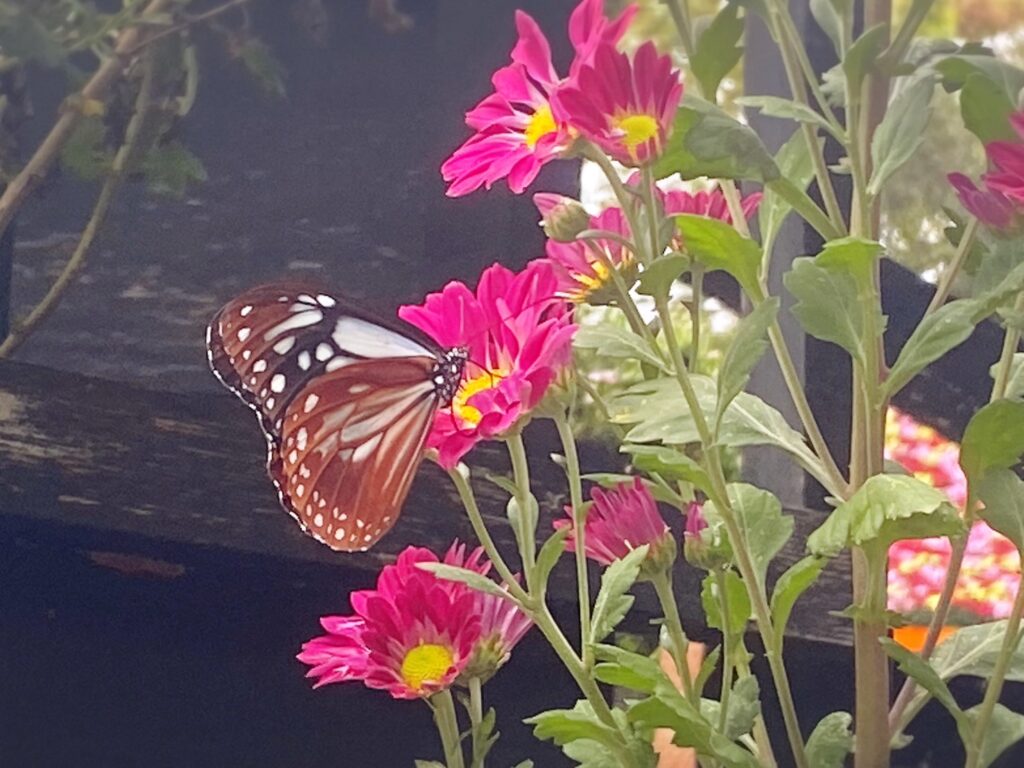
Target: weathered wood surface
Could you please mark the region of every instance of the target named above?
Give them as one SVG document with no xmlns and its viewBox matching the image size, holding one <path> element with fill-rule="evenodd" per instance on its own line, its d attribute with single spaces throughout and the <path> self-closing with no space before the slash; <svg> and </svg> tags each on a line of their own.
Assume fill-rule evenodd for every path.
<svg viewBox="0 0 1024 768">
<path fill-rule="evenodd" d="M 208 552 L 212 549 L 273 558 L 301 565 L 331 565 L 356 571 L 374 571 L 404 546 L 414 543 L 441 549 L 454 538 L 474 540 L 448 477 L 431 464 L 422 467 L 399 524 L 373 552 L 353 555 L 336 554 L 305 536 L 281 510 L 263 468 L 264 443 L 251 412 L 229 395 L 167 393 L 9 362 L 0 367 L 0 515 L 25 518 L 61 526 L 81 526 L 148 541 L 182 544 Z M 811 640 L 846 642 L 850 635 L 844 622 L 825 613 L 846 606 L 849 590 L 847 568 L 840 560 L 827 571 L 819 586 L 798 605 L 791 623 L 791 634 Z M 526 433 L 542 507 L 541 534 L 566 502 L 561 471 L 544 457 L 557 448 L 551 432 L 542 421 Z M 507 472 L 506 459 L 495 446 L 482 446 L 470 455 L 470 463 L 481 466 L 475 488 L 504 552 L 513 552 L 511 535 L 503 516 L 504 493 L 481 477 L 485 471 Z M 688 626 L 700 633 L 699 574 L 680 563 L 682 609 Z M 797 534 L 778 561 L 776 572 L 802 556 L 802 540 L 822 520 L 822 513 L 796 510 Z M 565 605 L 574 598 L 571 567 L 557 570 L 552 599 Z M 649 590 L 640 589 L 633 624 L 640 628 L 659 613 Z M 591 469 L 606 469 L 614 457 L 605 447 L 584 445 L 583 462 Z"/>
</svg>

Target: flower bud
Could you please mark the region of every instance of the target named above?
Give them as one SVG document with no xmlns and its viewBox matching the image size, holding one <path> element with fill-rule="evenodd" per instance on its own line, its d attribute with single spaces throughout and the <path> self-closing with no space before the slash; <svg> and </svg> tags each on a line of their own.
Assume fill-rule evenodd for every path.
<svg viewBox="0 0 1024 768">
<path fill-rule="evenodd" d="M 716 570 L 729 564 L 729 558 L 726 548 L 715 543 L 713 533 L 704 517 L 702 510 L 702 505 L 696 502 L 691 502 L 686 513 L 683 550 L 684 557 L 689 564 L 707 571 Z"/>
<path fill-rule="evenodd" d="M 551 193 L 536 193 L 533 199 L 536 206 L 542 217 L 541 225 L 549 238 L 557 242 L 569 243 L 574 242 L 580 233 L 591 228 L 591 217 L 579 202 L 571 198 Z"/>
</svg>

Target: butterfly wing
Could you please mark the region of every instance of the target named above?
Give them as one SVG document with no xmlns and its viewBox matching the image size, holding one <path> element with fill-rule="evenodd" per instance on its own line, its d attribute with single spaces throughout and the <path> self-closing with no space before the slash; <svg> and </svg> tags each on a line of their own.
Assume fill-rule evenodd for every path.
<svg viewBox="0 0 1024 768">
<path fill-rule="evenodd" d="M 436 361 L 431 357 L 408 357 L 356 362 L 316 378 L 296 396 L 285 412 L 278 445 L 270 447 L 269 470 L 285 507 L 307 533 L 336 550 L 355 551 L 368 549 L 394 525 L 419 465 L 439 397 L 430 376 Z"/>
<path fill-rule="evenodd" d="M 330 295 L 311 287 L 298 284 L 277 284 L 254 288 L 225 305 L 214 318 L 207 331 L 210 366 L 219 379 L 259 414 L 264 430 L 272 442 L 278 438 L 283 413 L 298 392 L 319 375 L 337 370 L 356 361 L 377 358 L 436 357 L 438 351 L 430 342 L 393 329 Z"/>
</svg>

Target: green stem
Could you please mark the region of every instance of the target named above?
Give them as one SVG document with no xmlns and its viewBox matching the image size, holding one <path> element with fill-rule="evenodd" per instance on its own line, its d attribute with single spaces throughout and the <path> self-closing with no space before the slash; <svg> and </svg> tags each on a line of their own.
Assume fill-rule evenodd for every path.
<svg viewBox="0 0 1024 768">
<path fill-rule="evenodd" d="M 687 651 L 689 643 L 684 631 L 673 591 L 671 569 L 665 569 L 650 579 L 664 614 L 665 624 L 671 644 L 670 654 L 682 682 L 683 693 L 695 706 L 699 706 L 699 692 L 696 691 L 687 661 Z"/>
<path fill-rule="evenodd" d="M 934 0 L 913 0 L 909 10 L 890 45 L 879 57 L 877 61 L 877 66 L 885 71 L 891 69 L 900 63 L 910 46 L 918 29 L 934 5 Z"/>
<path fill-rule="evenodd" d="M 818 77 L 811 62 L 802 39 L 787 5 L 781 5 L 779 16 L 787 48 L 796 59 L 802 73 L 807 86 L 810 90 L 821 113 L 829 125 L 829 130 L 837 140 L 842 141 L 845 134 L 843 127 L 839 122 L 820 85 Z"/>
<path fill-rule="evenodd" d="M 722 618 L 724 628 L 722 632 L 722 661 L 723 665 L 721 683 L 720 706 L 718 730 L 724 733 L 726 725 L 733 681 L 733 672 L 735 664 L 734 656 L 736 652 L 733 633 L 728 629 L 729 622 L 727 618 L 730 614 L 726 586 L 725 572 L 720 570 L 715 572 L 715 578 L 718 590 L 719 613 Z"/>
<path fill-rule="evenodd" d="M 1021 639 L 1020 629 L 1022 616 L 1024 612 L 1024 589 L 1018 589 L 1010 614 L 1002 644 L 992 672 L 988 680 L 984 698 L 974 724 L 973 737 L 973 744 L 967 746 L 968 752 L 965 768 L 979 768 L 984 742 L 988 734 L 988 728 L 995 706 L 998 702 L 1012 659 Z"/>
<path fill-rule="evenodd" d="M 843 228 L 834 224 L 832 220 L 822 211 L 806 192 L 786 179 L 782 178 L 767 183 L 766 186 L 786 202 L 813 228 L 826 240 L 831 240 L 841 238 L 844 232 Z"/>
<path fill-rule="evenodd" d="M 702 306 L 703 302 L 703 284 L 704 270 L 702 266 L 695 263 L 691 271 L 691 284 L 692 296 L 689 309 L 691 320 L 691 353 L 689 357 L 689 368 L 692 373 L 696 373 L 700 355 Z"/>
<path fill-rule="evenodd" d="M 951 292 L 955 280 L 961 271 L 975 241 L 979 225 L 977 218 L 972 217 L 968 220 L 953 259 L 943 272 L 935 293 L 924 314 L 926 318 L 944 304 Z"/>
<path fill-rule="evenodd" d="M 554 420 L 561 441 L 566 462 L 566 466 L 572 510 L 576 572 L 578 595 L 582 662 L 585 669 L 590 670 L 593 664 L 593 653 L 589 640 L 591 633 L 591 613 L 589 579 L 585 544 L 586 514 L 583 502 L 581 474 L 575 440 L 570 424 L 563 413 L 559 413 Z"/>
<path fill-rule="evenodd" d="M 514 482 L 517 489 L 516 500 L 519 507 L 519 543 L 522 562 L 529 588 L 533 591 L 532 576 L 534 569 L 536 553 L 536 529 L 530 522 L 536 519 L 534 512 L 531 508 L 532 498 L 528 460 L 521 433 L 516 431 L 508 435 L 505 439 L 512 465 Z"/>
<path fill-rule="evenodd" d="M 689 14 L 689 9 L 687 0 L 664 0 L 667 6 L 679 33 L 683 48 L 688 58 L 692 58 L 695 51 L 695 42 L 692 25 Z"/>
<path fill-rule="evenodd" d="M 444 689 L 430 697 L 429 702 L 433 709 L 435 723 L 441 739 L 444 751 L 446 768 L 464 768 L 464 759 L 462 751 L 456 711 L 453 698 L 449 689 Z"/>
<path fill-rule="evenodd" d="M 531 596 L 523 589 L 500 553 L 484 521 L 468 478 L 456 467 L 447 471 L 455 486 L 478 540 L 512 596 L 525 606 L 532 605 Z"/>
<path fill-rule="evenodd" d="M 479 729 L 483 721 L 483 707 L 482 684 L 480 677 L 473 676 L 468 682 L 469 696 L 469 703 L 468 708 L 473 735 L 473 755 L 471 768 L 486 768 L 484 755 L 485 743 L 479 740 Z"/>
<path fill-rule="evenodd" d="M 1008 325 L 1004 337 L 1004 341 L 999 361 L 995 373 L 991 401 L 1002 399 L 1006 397 L 1011 373 L 1013 368 L 1013 361 L 1021 340 L 1021 331 L 1011 325 Z M 1014 307 L 1015 311 L 1024 311 L 1024 292 L 1017 297 Z"/>
<path fill-rule="evenodd" d="M 756 717 L 754 722 L 753 737 L 758 749 L 758 755 L 762 768 L 776 768 L 777 764 L 763 716 L 760 712 Z M 744 678 L 752 675 L 748 659 L 748 652 L 741 636 L 735 655 L 735 662 L 739 678 Z"/>
</svg>

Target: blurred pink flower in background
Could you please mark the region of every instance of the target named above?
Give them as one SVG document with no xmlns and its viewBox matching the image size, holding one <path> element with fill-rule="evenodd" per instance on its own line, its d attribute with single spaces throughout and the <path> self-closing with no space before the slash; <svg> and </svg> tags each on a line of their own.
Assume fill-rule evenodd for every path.
<svg viewBox="0 0 1024 768">
<path fill-rule="evenodd" d="M 995 141 L 987 143 L 985 149 L 993 168 L 982 176 L 983 190 L 962 173 L 951 173 L 948 178 L 955 189 L 964 208 L 983 223 L 996 230 L 1006 230 L 1016 228 L 1024 217 L 1024 111 L 1009 116 L 1010 124 L 1019 136 L 1019 141 Z"/>
<path fill-rule="evenodd" d="M 571 360 L 571 340 L 575 330 L 567 304 L 558 296 L 559 280 L 550 262 L 535 260 L 518 274 L 497 263 L 483 271 L 475 292 L 459 281 L 449 282 L 442 291 L 428 295 L 421 306 L 405 305 L 398 310 L 401 318 L 425 332 L 444 348 L 464 347 L 468 349 L 467 373 L 450 406 L 437 412 L 427 445 L 438 450 L 440 465 L 450 469 L 478 442 L 502 435 L 539 403 L 551 385 Z"/>
<path fill-rule="evenodd" d="M 971 530 L 961 573 L 953 599 L 954 607 L 973 613 L 981 620 L 1002 618 L 1008 615 L 1020 582 L 1020 558 L 1013 544 L 983 522 L 977 522 Z M 966 501 L 966 480 L 959 465 L 959 446 L 943 437 L 933 429 L 917 422 L 907 414 L 891 408 L 886 429 L 886 458 L 898 463 L 915 476 L 946 492 L 952 502 L 962 508 Z M 950 543 L 944 538 L 897 541 L 889 550 L 888 592 L 890 609 L 902 612 L 932 610 L 937 603 L 943 584 L 950 555 Z"/>
</svg>

